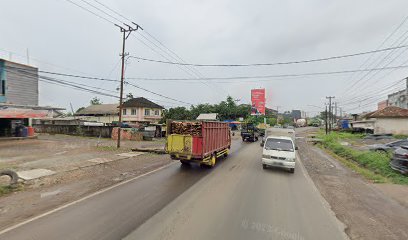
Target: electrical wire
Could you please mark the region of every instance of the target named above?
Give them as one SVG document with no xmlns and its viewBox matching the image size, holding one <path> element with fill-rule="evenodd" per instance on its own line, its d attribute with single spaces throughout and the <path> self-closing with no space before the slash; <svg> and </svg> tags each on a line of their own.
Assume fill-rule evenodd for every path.
<svg viewBox="0 0 408 240">
<path fill-rule="evenodd" d="M 77 78 L 95 80 L 100 81 L 121 82 L 118 80 L 101 78 L 85 76 L 76 75 L 63 73 L 58 73 L 46 71 L 38 71 L 44 73 L 62 76 L 69 77 Z M 193 105 L 192 103 L 186 102 L 173 98 L 164 95 L 150 90 L 126 81 L 125 83 L 139 89 L 164 98 L 188 105 Z M 16 67 L 8 66 L 7 65 L 6 70 L 10 69 L 23 70 L 23 71 L 26 69 Z M 30 73 L 29 71 L 25 71 L 25 74 Z M 31 71 L 31 74 L 34 72 L 35 71 Z M 62 81 L 64 80 L 60 80 L 58 81 Z"/>
<path fill-rule="evenodd" d="M 115 25 L 117 24 L 112 21 L 92 11 L 86 8 L 79 4 L 78 4 L 71 0 L 65 0 L 72 4 L 92 14 L 98 17 L 99 18 L 104 20 L 114 25 Z"/>
<path fill-rule="evenodd" d="M 386 42 L 403 26 L 408 19 L 408 16 L 406 16 L 392 32 L 385 38 L 377 48 L 376 50 L 377 50 L 383 47 Z M 358 67 L 359 69 L 365 66 L 371 59 L 374 55 L 375 54 L 372 54 Z M 345 85 L 348 86 L 352 82 L 350 82 L 353 78 L 355 76 L 355 72 L 348 77 L 348 79 Z M 337 93 L 336 95 L 338 95 Z"/>
<path fill-rule="evenodd" d="M 381 71 L 391 69 L 397 69 L 408 68 L 408 65 L 399 65 L 401 66 L 396 66 L 381 68 L 367 69 L 345 70 L 340 71 L 318 72 L 305 73 L 293 74 L 288 74 L 266 75 L 243 76 L 221 77 L 212 77 L 196 79 L 194 78 L 155 78 L 133 77 L 128 77 L 127 79 L 141 80 L 160 81 L 194 81 L 203 79 L 206 80 L 232 80 L 245 79 L 268 78 L 279 78 L 288 77 L 311 76 L 331 75 L 340 74 L 344 74 L 356 72 L 364 72 L 368 71 L 377 70 Z M 257 82 L 256 80 L 252 82 Z"/>
<path fill-rule="evenodd" d="M 129 57 L 144 61 L 159 63 L 177 65 L 187 66 L 204 67 L 243 67 L 266 66 L 286 65 L 295 64 L 308 63 L 326 61 L 337 59 L 360 56 L 375 53 L 383 52 L 397 49 L 406 48 L 408 47 L 408 45 L 404 45 L 400 46 L 369 51 L 350 54 L 321 58 L 305 60 L 301 60 L 285 62 L 265 63 L 259 63 L 237 64 L 205 64 L 187 63 L 179 62 L 165 61 L 134 56 Z"/>
</svg>

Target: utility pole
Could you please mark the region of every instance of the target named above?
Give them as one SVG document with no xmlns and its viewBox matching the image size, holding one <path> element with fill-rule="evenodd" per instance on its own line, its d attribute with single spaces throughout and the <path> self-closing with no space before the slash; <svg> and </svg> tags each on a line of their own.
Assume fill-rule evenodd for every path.
<svg viewBox="0 0 408 240">
<path fill-rule="evenodd" d="M 326 97 L 326 99 L 329 99 L 329 122 L 328 120 L 329 124 L 329 132 L 331 132 L 332 128 L 331 124 L 332 120 L 332 99 L 336 98 L 333 96 L 328 96 L 330 97 Z"/>
<path fill-rule="evenodd" d="M 120 28 L 120 30 L 123 34 L 122 45 L 122 53 L 121 58 L 122 56 L 121 63 L 121 76 L 119 104 L 119 122 L 118 133 L 117 144 L 117 148 L 120 148 L 121 134 L 122 119 L 123 103 L 123 97 L 124 77 L 124 73 L 125 65 L 124 67 L 125 61 L 125 44 L 127 39 L 131 33 L 132 32 L 138 30 L 139 28 L 143 30 L 140 26 L 135 23 L 132 23 L 136 26 L 135 28 L 125 24 L 128 28 L 127 29 L 115 24 L 116 26 Z"/>
<path fill-rule="evenodd" d="M 327 107 L 327 103 L 325 106 L 325 130 L 326 136 L 328 133 L 328 118 Z"/>
<path fill-rule="evenodd" d="M 335 104 L 335 108 L 334 121 L 334 127 L 337 123 L 337 102 L 333 103 Z"/>
</svg>

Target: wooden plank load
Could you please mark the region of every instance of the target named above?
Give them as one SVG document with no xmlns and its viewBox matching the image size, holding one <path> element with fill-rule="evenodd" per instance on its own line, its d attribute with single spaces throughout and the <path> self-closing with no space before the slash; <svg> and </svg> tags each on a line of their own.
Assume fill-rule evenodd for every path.
<svg viewBox="0 0 408 240">
<path fill-rule="evenodd" d="M 195 136 L 201 136 L 202 132 L 202 123 L 200 122 L 172 122 L 171 125 L 171 133 L 174 134 L 190 135 Z"/>
</svg>

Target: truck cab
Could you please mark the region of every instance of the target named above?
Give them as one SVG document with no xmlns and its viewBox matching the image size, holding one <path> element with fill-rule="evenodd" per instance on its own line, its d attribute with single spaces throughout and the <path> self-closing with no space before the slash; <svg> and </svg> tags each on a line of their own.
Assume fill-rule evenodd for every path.
<svg viewBox="0 0 408 240">
<path fill-rule="evenodd" d="M 296 153 L 297 147 L 295 147 L 294 141 L 291 137 L 283 136 L 267 136 L 263 148 L 262 159 L 262 163 L 264 170 L 268 167 L 277 167 L 287 169 L 293 174 L 295 170 L 296 157 Z"/>
</svg>

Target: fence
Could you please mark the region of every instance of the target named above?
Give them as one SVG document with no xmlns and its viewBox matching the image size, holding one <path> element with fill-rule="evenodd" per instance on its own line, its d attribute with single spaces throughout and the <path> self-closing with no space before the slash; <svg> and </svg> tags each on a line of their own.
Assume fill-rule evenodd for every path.
<svg viewBox="0 0 408 240">
<path fill-rule="evenodd" d="M 83 136 L 98 137 L 100 136 L 104 138 L 111 138 L 112 131 L 113 127 L 111 126 L 89 126 L 67 125 L 53 125 L 37 124 L 33 124 L 36 133 L 62 134 Z"/>
</svg>

